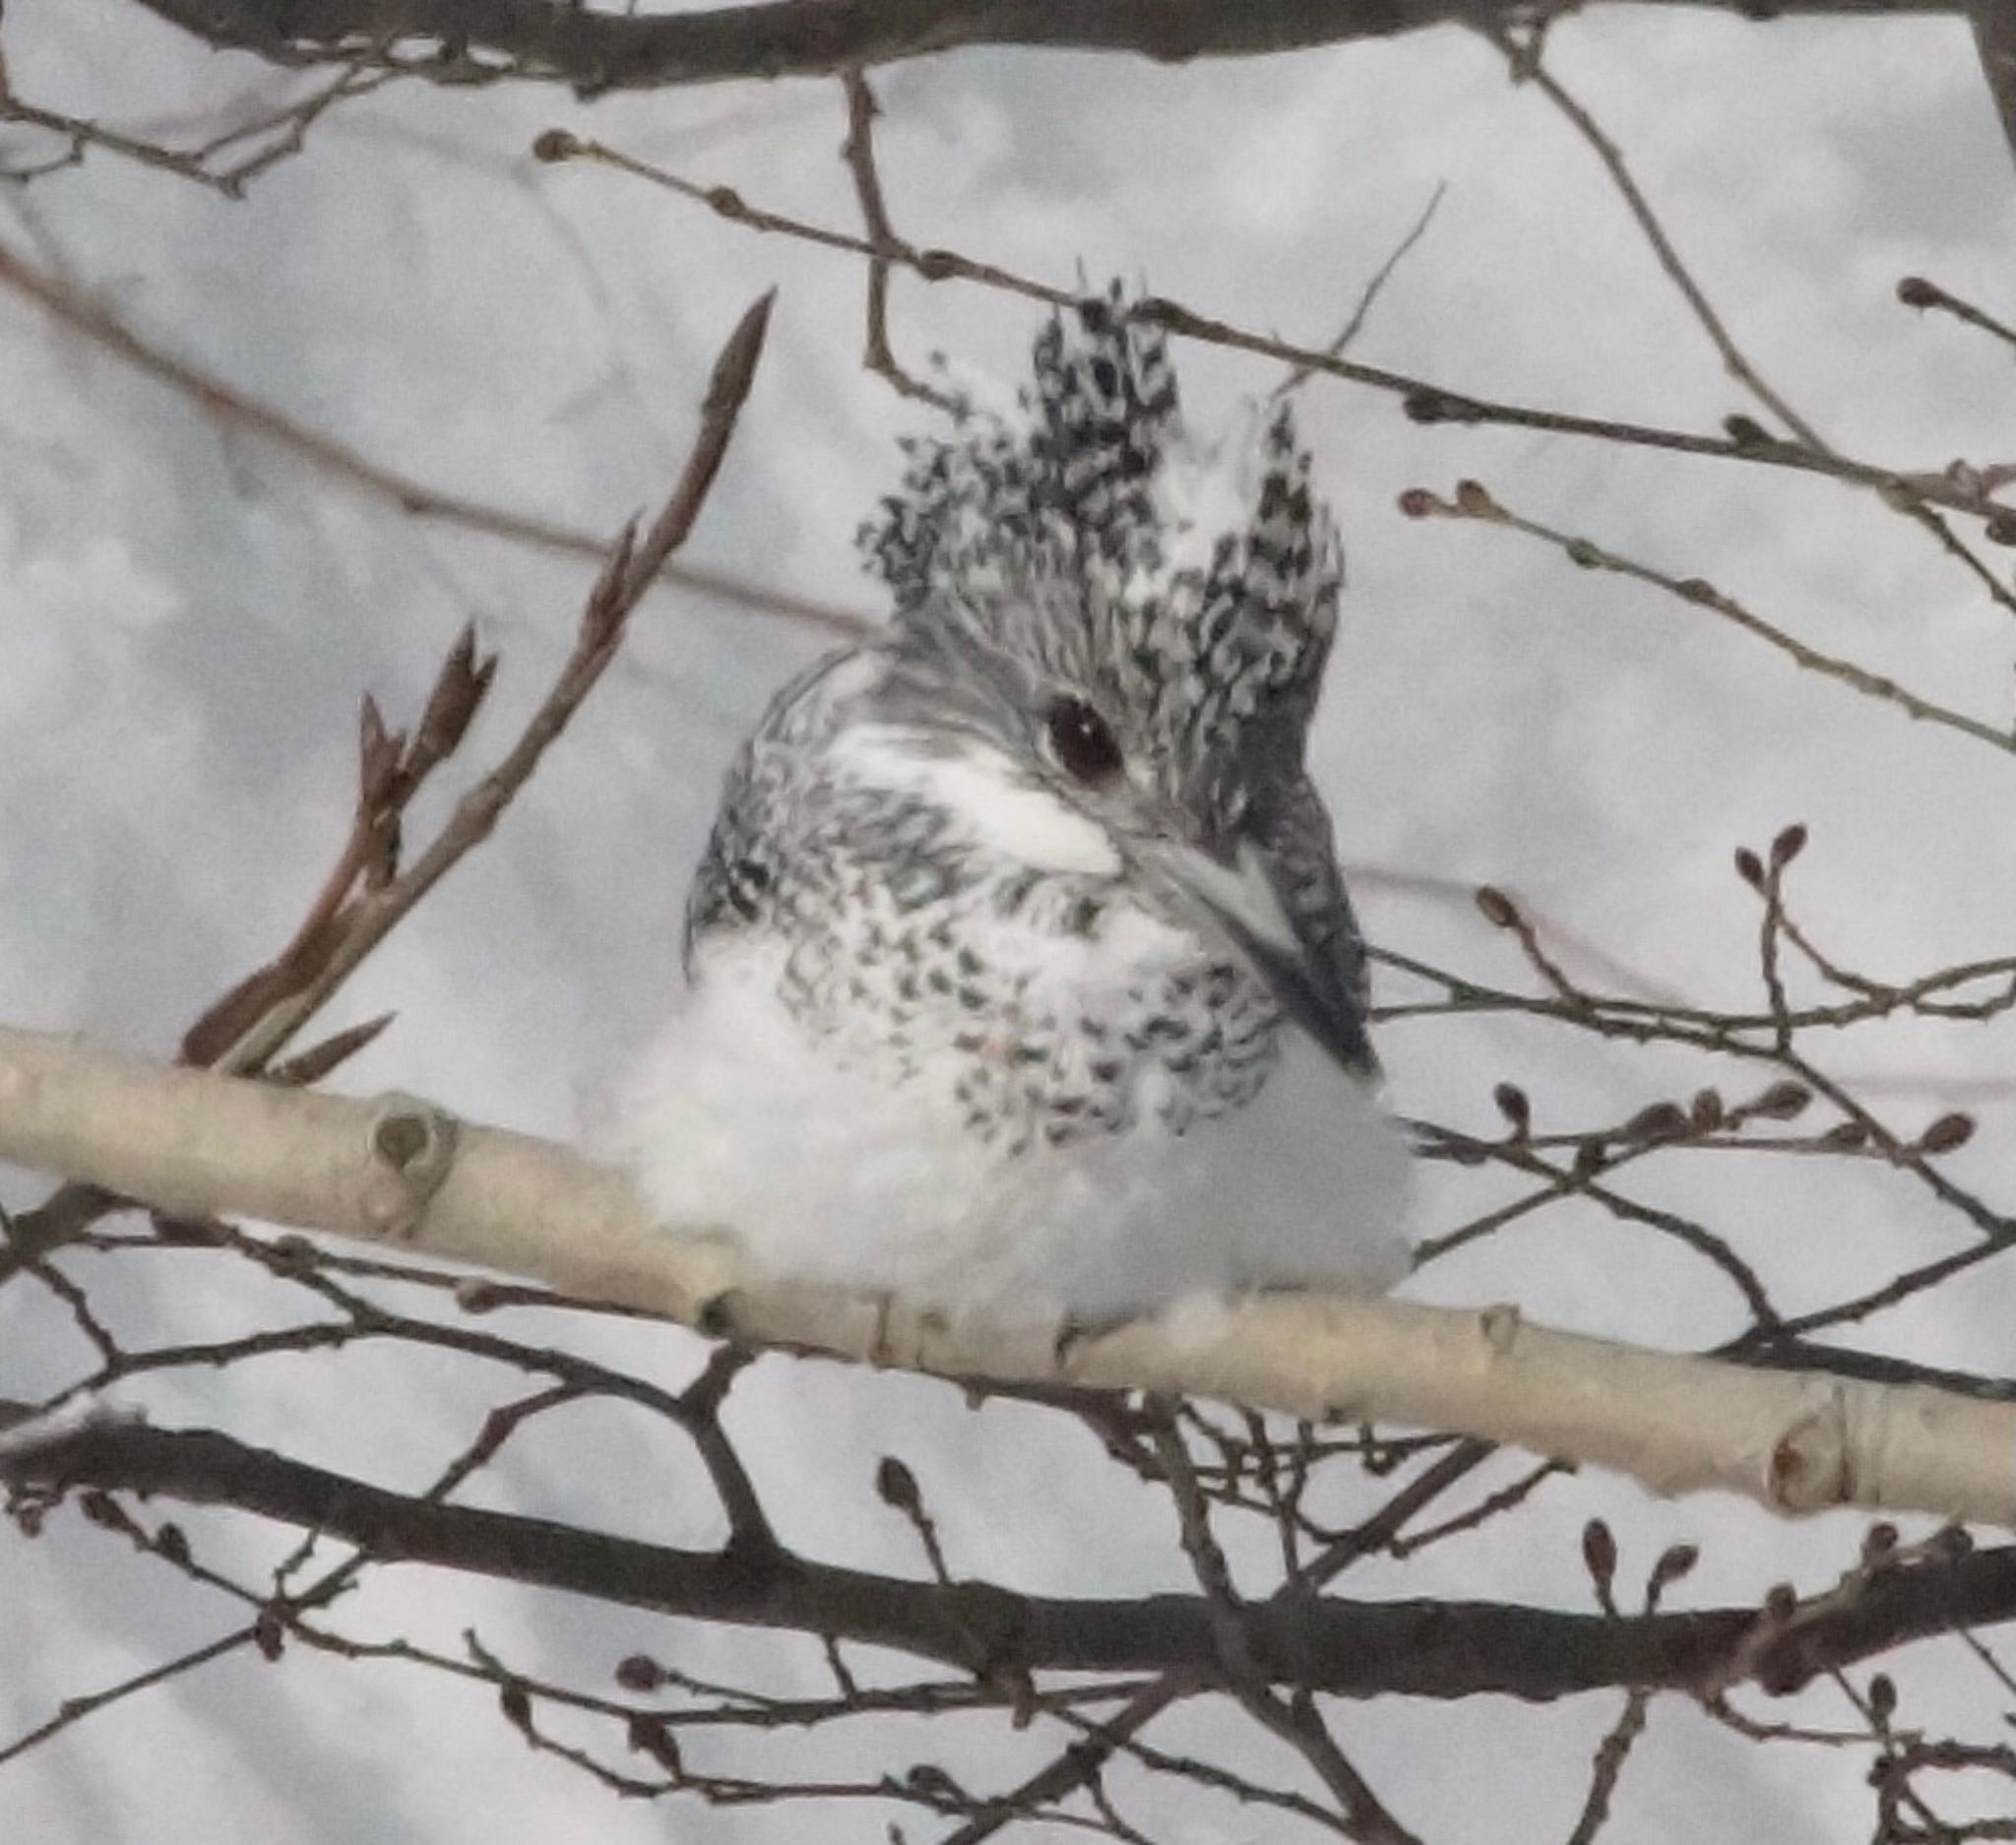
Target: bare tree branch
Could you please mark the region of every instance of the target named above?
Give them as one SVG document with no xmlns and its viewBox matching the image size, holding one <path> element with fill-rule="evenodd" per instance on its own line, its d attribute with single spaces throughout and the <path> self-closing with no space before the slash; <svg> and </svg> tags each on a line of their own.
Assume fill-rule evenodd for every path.
<svg viewBox="0 0 2016 1845">
<path fill-rule="evenodd" d="M 1224 1686 L 1216 1611 L 1206 1595 L 1157 1594 L 1127 1599 L 1025 1596 L 983 1582 L 910 1580 L 807 1560 L 788 1551 L 688 1551 L 486 1509 L 394 1493 L 211 1432 L 164 1430 L 110 1416 L 78 1418 L 39 1444 L 29 1422 L 0 1434 L 0 1478 L 44 1494 L 93 1486 L 229 1506 L 357 1545 L 381 1563 L 434 1564 L 692 1620 L 819 1633 L 886 1647 L 985 1676 L 1041 1671 L 1175 1674 L 1178 1686 Z M 1611 1686 L 1716 1694 L 1747 1682 L 1775 1694 L 1916 1638 L 2016 1620 L 2016 1545 L 1979 1552 L 1952 1546 L 1933 1556 L 1861 1571 L 1809 1601 L 1623 1618 L 1484 1602 L 1364 1601 L 1298 1594 L 1239 1605 L 1238 1622 L 1255 1669 L 1270 1682 L 1349 1696 L 1402 1695 L 1445 1700 L 1496 1692 L 1544 1701 Z"/>
<path fill-rule="evenodd" d="M 1971 0 L 1970 13 L 1983 72 L 2012 155 L 2016 159 L 2016 11 L 2004 0 Z"/>
<path fill-rule="evenodd" d="M 438 1256 L 540 1278 L 566 1294 L 640 1306 L 752 1343 L 813 1349 L 953 1376 L 1191 1394 L 1315 1421 L 1382 1419 L 1522 1445 L 1542 1455 L 1616 1467 L 1663 1494 L 1723 1486 L 1786 1513 L 1843 1504 L 1934 1511 L 1951 1518 L 2016 1525 L 2016 1403 L 1825 1374 L 1766 1371 L 1545 1330 L 1507 1306 L 1472 1311 L 1320 1294 L 1265 1296 L 1239 1304 L 1209 1330 L 1139 1321 L 1062 1350 L 1048 1321 L 947 1324 L 927 1307 L 751 1278 L 740 1271 L 731 1238 L 652 1225 L 624 1178 L 548 1142 L 457 1124 L 440 1111 L 402 1097 L 370 1103 L 126 1061 L 64 1040 L 0 1029 L 0 1160 L 59 1174 L 183 1216 L 239 1215 L 376 1241 L 401 1240 Z"/>
<path fill-rule="evenodd" d="M 824 75 L 980 44 L 1128 51 L 1166 62 L 1276 52 L 1401 33 L 1438 25 L 1508 23 L 1532 14 L 1530 0 L 781 0 L 667 15 L 587 7 L 572 0 L 140 0 L 150 11 L 220 48 L 247 50 L 284 64 L 352 60 L 462 83 L 512 78 L 565 82 L 581 93 L 755 78 Z M 1679 6 L 1745 17 L 1951 16 L 1970 0 L 1772 0 L 1767 11 L 1754 0 L 1630 0 L 1635 5 Z"/>
<path fill-rule="evenodd" d="M 430 484 L 383 465 L 333 436 L 300 424 L 271 405 L 149 342 L 100 303 L 88 298 L 0 245 L 0 284 L 134 368 L 179 392 L 220 422 L 246 431 L 338 479 L 388 502 L 407 515 L 548 550 L 602 561 L 609 551 L 606 537 L 540 517 L 502 509 Z M 663 580 L 752 611 L 806 622 L 851 640 L 873 632 L 875 624 L 857 613 L 671 558 L 663 564 Z"/>
<path fill-rule="evenodd" d="M 620 648 L 630 616 L 693 529 L 724 457 L 761 354 L 774 294 L 766 294 L 746 312 L 716 360 L 701 410 L 701 427 L 673 493 L 640 537 L 634 525 L 619 540 L 583 610 L 575 647 L 558 679 L 505 758 L 461 798 L 447 825 L 411 865 L 360 898 L 347 913 L 345 928 L 312 978 L 271 1010 L 219 1061 L 220 1068 L 261 1069 L 396 924 L 488 834 L 579 709 Z"/>
<path fill-rule="evenodd" d="M 1130 311 L 1175 335 L 1401 396 L 1407 416 L 1422 424 L 1454 423 L 1517 427 L 1825 476 L 1885 494 L 1903 493 L 1989 520 L 1989 535 L 2016 543 L 2016 508 L 1992 497 L 2007 481 L 1997 471 L 1961 466 L 1928 472 L 1909 472 L 1875 465 L 1755 429 L 1718 436 L 1489 401 L 1200 313 L 1166 296 L 1143 296 Z M 944 247 L 921 248 L 893 235 L 878 241 L 754 205 L 729 185 L 704 186 L 607 145 L 552 128 L 536 138 L 534 153 L 545 162 L 594 161 L 633 175 L 702 206 L 741 227 L 905 268 L 928 283 L 956 281 L 1065 308 L 1077 304 L 1084 289 L 1056 286 Z"/>
</svg>

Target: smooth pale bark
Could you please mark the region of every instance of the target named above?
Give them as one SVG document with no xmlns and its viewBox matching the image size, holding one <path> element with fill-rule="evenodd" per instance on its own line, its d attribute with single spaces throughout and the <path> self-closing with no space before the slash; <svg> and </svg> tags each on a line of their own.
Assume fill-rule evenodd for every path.
<svg viewBox="0 0 2016 1845">
<path fill-rule="evenodd" d="M 2016 1407 L 1929 1387 L 1746 1368 L 1545 1330 L 1504 1307 L 1462 1310 L 1341 1297 L 1267 1297 L 1218 1315 L 1140 1323 L 1071 1347 L 1060 1361 L 1051 1325 L 945 1324 L 932 1315 L 818 1290 L 759 1283 L 739 1271 L 730 1227 L 653 1228 L 623 1178 L 551 1142 L 465 1125 L 410 1097 L 358 1101 L 145 1063 L 62 1038 L 0 1030 L 0 1161 L 92 1183 L 170 1213 L 234 1215 L 374 1241 L 537 1279 L 569 1295 L 643 1308 L 710 1330 L 952 1375 L 1141 1388 L 1210 1397 L 1313 1419 L 1369 1419 L 1463 1432 L 1626 1473 L 1661 1495 L 1723 1487 L 1789 1514 L 1844 1504 L 2016 1526 Z"/>
</svg>

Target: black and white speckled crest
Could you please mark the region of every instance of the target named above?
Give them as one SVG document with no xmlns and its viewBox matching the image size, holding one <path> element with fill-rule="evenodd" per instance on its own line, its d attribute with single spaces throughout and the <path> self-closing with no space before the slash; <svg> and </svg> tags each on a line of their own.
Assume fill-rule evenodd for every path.
<svg viewBox="0 0 2016 1845">
<path fill-rule="evenodd" d="M 951 437 L 912 440 L 904 482 L 859 534 L 871 567 L 893 590 L 899 629 L 925 646 L 957 638 L 1018 668 L 1019 675 L 1080 691 L 1105 714 L 1171 799 L 1222 828 L 1240 821 L 1252 799 L 1295 782 L 1335 625 L 1342 556 L 1327 511 L 1309 493 L 1309 464 L 1286 405 L 1274 409 L 1250 454 L 1223 459 L 1196 451 L 1183 436 L 1176 385 L 1160 328 L 1127 307 L 1117 290 L 1049 321 L 1035 344 L 1033 383 L 1020 393 L 1020 414 L 1003 418 L 967 403 Z"/>
</svg>

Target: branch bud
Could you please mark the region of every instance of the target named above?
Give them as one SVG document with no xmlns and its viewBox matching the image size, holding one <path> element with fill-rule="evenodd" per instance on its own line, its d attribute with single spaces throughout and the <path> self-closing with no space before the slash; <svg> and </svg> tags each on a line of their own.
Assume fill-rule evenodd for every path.
<svg viewBox="0 0 2016 1845">
<path fill-rule="evenodd" d="M 1919 1139 L 1917 1150 L 1925 1155 L 1938 1155 L 1955 1151 L 1969 1142 L 1977 1129 L 1975 1119 L 1965 1113 L 1955 1112 L 1940 1116 L 1929 1125 Z"/>
</svg>

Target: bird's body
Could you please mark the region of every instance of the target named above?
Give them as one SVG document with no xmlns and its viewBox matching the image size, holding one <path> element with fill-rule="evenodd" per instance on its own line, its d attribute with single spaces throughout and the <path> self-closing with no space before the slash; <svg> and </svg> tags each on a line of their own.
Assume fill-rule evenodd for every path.
<svg viewBox="0 0 2016 1845">
<path fill-rule="evenodd" d="M 780 695 L 735 765 L 688 911 L 687 987 L 624 1090 L 615 1118 L 619 1149 L 667 1226 L 731 1231 L 760 1268 L 938 1305 L 1106 1319 L 1193 1294 L 1299 1284 L 1382 1289 L 1406 1271 L 1397 1214 L 1407 1160 L 1370 1094 L 1359 942 L 1331 859 L 1328 821 L 1299 762 L 1336 592 L 1335 554 L 1298 481 L 1306 464 L 1278 422 L 1245 542 L 1174 515 L 1174 399 L 1157 341 L 1102 304 L 1089 305 L 1075 347 L 1054 326 L 1038 349 L 1039 396 L 1023 425 L 973 417 L 957 441 L 915 450 L 908 489 L 866 535 L 899 603 L 891 638 L 829 658 Z"/>
</svg>

